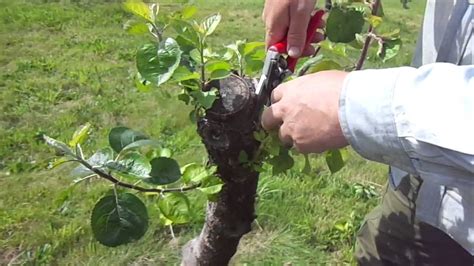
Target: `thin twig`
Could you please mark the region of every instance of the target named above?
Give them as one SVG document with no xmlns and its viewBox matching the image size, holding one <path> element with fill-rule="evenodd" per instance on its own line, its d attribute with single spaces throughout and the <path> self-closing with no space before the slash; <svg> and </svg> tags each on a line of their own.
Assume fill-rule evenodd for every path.
<svg viewBox="0 0 474 266">
<path fill-rule="evenodd" d="M 370 46 L 372 40 L 372 36 L 374 29 L 372 25 L 370 25 L 368 30 L 368 34 L 365 40 L 361 55 L 359 59 L 355 68 L 355 70 L 359 70 L 362 69 L 364 63 L 367 56 L 368 50 Z M 375 16 L 376 15 L 381 4 L 381 0 L 374 0 L 373 4 L 372 5 L 372 10 L 371 14 Z"/>
<path fill-rule="evenodd" d="M 173 228 L 173 226 L 171 225 L 169 225 L 170 232 L 173 240 L 174 239 L 176 238 L 175 235 Z"/>
<path fill-rule="evenodd" d="M 158 27 L 153 23 L 151 23 L 154 33 L 154 34 L 157 39 L 159 45 L 161 43 L 163 38 L 162 35 L 162 34 Z"/>
<path fill-rule="evenodd" d="M 204 49 L 204 36 L 203 38 L 200 42 L 200 48 L 201 66 L 201 89 L 204 90 L 206 81 L 205 72 L 205 66 Z"/>
<path fill-rule="evenodd" d="M 79 162 L 88 169 L 96 174 L 101 177 L 115 184 L 115 185 L 127 188 L 136 190 L 141 192 L 158 193 L 178 192 L 182 192 L 194 189 L 200 186 L 200 184 L 195 184 L 187 187 L 175 188 L 160 189 L 158 188 L 147 188 L 136 185 L 123 182 L 117 179 L 110 174 L 102 171 L 98 168 L 94 167 L 91 165 L 86 161 L 83 160 Z"/>
<path fill-rule="evenodd" d="M 94 174 L 89 175 L 81 178 L 76 179 L 73 181 L 75 185 L 76 184 L 77 184 L 84 181 L 96 176 L 98 175 L 94 173 Z"/>
</svg>

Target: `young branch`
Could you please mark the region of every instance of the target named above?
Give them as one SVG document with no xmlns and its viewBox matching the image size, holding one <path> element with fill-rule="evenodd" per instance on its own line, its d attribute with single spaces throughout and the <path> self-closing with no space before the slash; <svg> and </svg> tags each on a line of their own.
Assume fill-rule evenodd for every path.
<svg viewBox="0 0 474 266">
<path fill-rule="evenodd" d="M 147 188 L 136 185 L 123 182 L 119 180 L 114 177 L 109 173 L 106 173 L 95 167 L 89 164 L 87 161 L 77 158 L 78 161 L 85 167 L 94 173 L 103 178 L 115 184 L 115 185 L 127 188 L 136 190 L 141 192 L 158 193 L 178 192 L 182 192 L 194 189 L 200 186 L 200 184 L 195 184 L 187 187 L 177 188 L 160 189 L 158 188 Z"/>
<path fill-rule="evenodd" d="M 153 35 L 157 38 L 158 44 L 162 42 L 163 36 L 162 38 L 162 33 L 158 27 L 153 23 L 151 23 L 153 30 L 154 34 Z"/>
<path fill-rule="evenodd" d="M 355 68 L 355 70 L 359 70 L 362 69 L 362 68 L 367 56 L 368 50 L 370 46 L 374 29 L 372 25 L 370 25 L 368 30 L 368 34 L 365 40 L 361 55 L 359 59 Z M 372 10 L 371 14 L 373 15 L 377 15 L 378 10 L 381 4 L 381 0 L 375 0 L 372 4 Z"/>
<path fill-rule="evenodd" d="M 204 49 L 204 40 L 201 40 L 200 44 L 200 48 L 201 66 L 201 89 L 204 89 L 206 81 L 205 72 L 205 66 Z"/>
</svg>

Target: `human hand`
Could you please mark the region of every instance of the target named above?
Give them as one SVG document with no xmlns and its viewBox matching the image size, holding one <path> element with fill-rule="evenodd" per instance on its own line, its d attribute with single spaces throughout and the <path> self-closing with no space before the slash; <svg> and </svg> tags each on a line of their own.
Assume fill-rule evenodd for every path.
<svg viewBox="0 0 474 266">
<path fill-rule="evenodd" d="M 314 53 L 314 48 L 310 45 L 304 48 L 306 37 L 306 32 L 310 18 L 315 6 L 315 0 L 266 0 L 262 17 L 265 23 L 266 29 L 266 45 L 269 47 L 283 40 L 284 37 L 287 36 L 288 48 L 288 55 L 292 57 L 297 58 L 303 55 L 307 56 Z M 317 32 L 312 41 L 317 42 L 323 40 L 324 38 L 323 34 Z"/>
<path fill-rule="evenodd" d="M 271 98 L 272 104 L 269 108 L 265 109 L 262 115 L 262 125 L 265 130 L 273 130 L 278 129 L 280 139 L 286 146 L 293 147 L 298 151 L 302 153 L 320 153 L 329 149 L 345 147 L 348 143 L 343 134 L 340 125 L 338 113 L 339 109 L 339 99 L 344 80 L 348 73 L 341 71 L 325 71 L 314 74 L 303 76 L 283 84 L 274 89 Z"/>
</svg>

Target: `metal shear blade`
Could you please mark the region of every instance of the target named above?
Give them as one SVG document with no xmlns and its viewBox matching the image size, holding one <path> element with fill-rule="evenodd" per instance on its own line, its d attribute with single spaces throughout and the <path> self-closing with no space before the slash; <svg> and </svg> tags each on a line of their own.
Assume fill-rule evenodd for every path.
<svg viewBox="0 0 474 266">
<path fill-rule="evenodd" d="M 278 86 L 282 81 L 292 73 L 287 68 L 286 60 L 281 53 L 271 50 L 270 49 L 267 53 L 261 77 L 257 86 L 256 91 L 257 96 L 258 94 L 259 101 L 268 106 L 270 102 L 270 97 L 272 90 Z"/>
</svg>

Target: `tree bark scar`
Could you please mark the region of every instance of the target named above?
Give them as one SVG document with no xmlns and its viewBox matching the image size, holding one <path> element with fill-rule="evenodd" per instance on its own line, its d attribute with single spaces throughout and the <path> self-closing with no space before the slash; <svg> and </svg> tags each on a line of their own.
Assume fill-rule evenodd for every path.
<svg viewBox="0 0 474 266">
<path fill-rule="evenodd" d="M 257 110 L 254 84 L 251 81 L 235 75 L 231 76 L 225 79 L 213 82 L 210 86 L 218 88 L 220 96 L 211 109 L 207 110 L 206 115 L 198 121 L 198 131 L 208 152 L 210 162 L 218 166 L 217 174 L 225 182 L 217 201 L 208 203 L 206 221 L 200 236 L 188 242 L 183 248 L 182 265 L 227 265 L 237 249 L 240 238 L 251 230 L 251 225 L 255 217 L 255 198 L 259 173 L 239 162 L 239 156 L 243 150 L 247 154 L 248 158 L 252 158 L 259 144 L 253 137 L 253 132 L 259 128 L 259 114 Z"/>
</svg>

